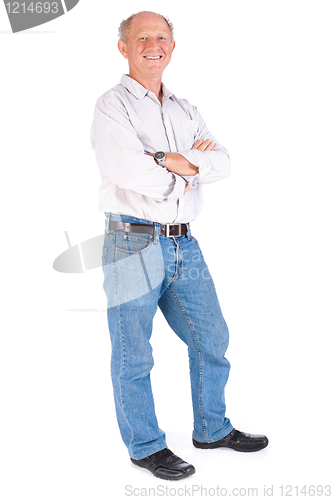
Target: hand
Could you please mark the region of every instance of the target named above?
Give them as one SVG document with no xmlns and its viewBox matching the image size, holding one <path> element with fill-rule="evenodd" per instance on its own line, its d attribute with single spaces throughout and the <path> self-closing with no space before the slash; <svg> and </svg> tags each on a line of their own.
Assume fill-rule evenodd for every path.
<svg viewBox="0 0 333 500">
<path fill-rule="evenodd" d="M 201 139 L 200 139 L 193 145 L 192 150 L 196 149 L 202 151 L 211 151 L 214 149 L 215 145 L 215 144 L 212 140 L 208 139 L 204 141 Z"/>
</svg>

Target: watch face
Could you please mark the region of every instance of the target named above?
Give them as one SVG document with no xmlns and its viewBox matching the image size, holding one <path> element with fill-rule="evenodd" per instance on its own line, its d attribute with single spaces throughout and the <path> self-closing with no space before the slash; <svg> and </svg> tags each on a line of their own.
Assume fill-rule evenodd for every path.
<svg viewBox="0 0 333 500">
<path fill-rule="evenodd" d="M 165 157 L 165 153 L 161 151 L 155 153 L 155 158 L 158 160 L 160 160 L 164 158 Z"/>
</svg>

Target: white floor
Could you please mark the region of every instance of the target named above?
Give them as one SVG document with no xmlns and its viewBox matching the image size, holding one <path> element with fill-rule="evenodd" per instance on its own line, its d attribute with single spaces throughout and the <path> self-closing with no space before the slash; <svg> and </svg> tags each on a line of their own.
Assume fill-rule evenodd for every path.
<svg viewBox="0 0 333 500">
<path fill-rule="evenodd" d="M 319 371 L 321 364 L 289 366 L 288 356 L 282 360 L 272 357 L 272 350 L 256 352 L 254 345 L 252 352 L 237 352 L 236 340 L 232 340 L 229 352 L 232 368 L 227 388 L 228 415 L 236 428 L 247 432 L 267 434 L 270 441 L 268 448 L 257 453 L 245 454 L 227 450 L 197 450 L 191 444 L 192 417 L 186 349 L 169 329 L 161 315 L 157 315 L 153 340 L 155 360 L 152 379 L 159 425 L 166 432 L 170 449 L 196 467 L 196 474 L 180 482 L 166 482 L 155 478 L 150 473 L 132 465 L 119 435 L 115 418 L 109 374 L 109 342 L 105 316 L 101 313 L 74 313 L 65 311 L 44 324 L 23 332 L 10 331 L 9 349 L 16 351 L 8 365 L 2 397 L 4 404 L 1 416 L 2 489 L 6 500 L 16 500 L 29 495 L 35 499 L 95 499 L 126 498 L 130 496 L 231 496 L 268 496 L 271 492 L 277 498 L 283 494 L 281 488 L 328 485 L 331 480 L 330 447 L 332 440 L 330 429 L 331 407 L 330 397 L 320 385 L 325 380 L 324 373 L 315 376 L 315 384 L 311 385 L 307 369 Z"/>
</svg>

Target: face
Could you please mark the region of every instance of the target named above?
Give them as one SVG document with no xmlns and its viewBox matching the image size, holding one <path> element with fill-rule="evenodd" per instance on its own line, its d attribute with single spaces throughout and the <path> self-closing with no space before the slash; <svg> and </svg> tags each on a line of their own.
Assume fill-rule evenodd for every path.
<svg viewBox="0 0 333 500">
<path fill-rule="evenodd" d="M 161 78 L 164 70 L 170 61 L 175 44 L 172 40 L 170 30 L 164 19 L 159 15 L 152 13 L 141 13 L 134 17 L 131 24 L 127 42 L 120 40 L 118 44 L 119 49 L 123 56 L 128 59 L 130 72 L 129 75 L 138 81 L 142 81 Z"/>
</svg>

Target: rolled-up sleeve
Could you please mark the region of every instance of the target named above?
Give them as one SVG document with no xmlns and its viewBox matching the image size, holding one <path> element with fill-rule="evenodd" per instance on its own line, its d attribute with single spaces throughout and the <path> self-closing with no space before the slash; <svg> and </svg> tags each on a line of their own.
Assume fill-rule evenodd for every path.
<svg viewBox="0 0 333 500">
<path fill-rule="evenodd" d="M 98 166 L 102 179 L 106 178 L 112 183 L 123 189 L 131 190 L 156 200 L 177 199 L 183 195 L 186 183 L 183 178 L 157 165 L 153 158 L 146 154 L 142 143 L 138 138 L 125 109 L 119 103 L 100 99 L 96 104 L 91 132 L 91 145 L 95 152 Z"/>
</svg>

